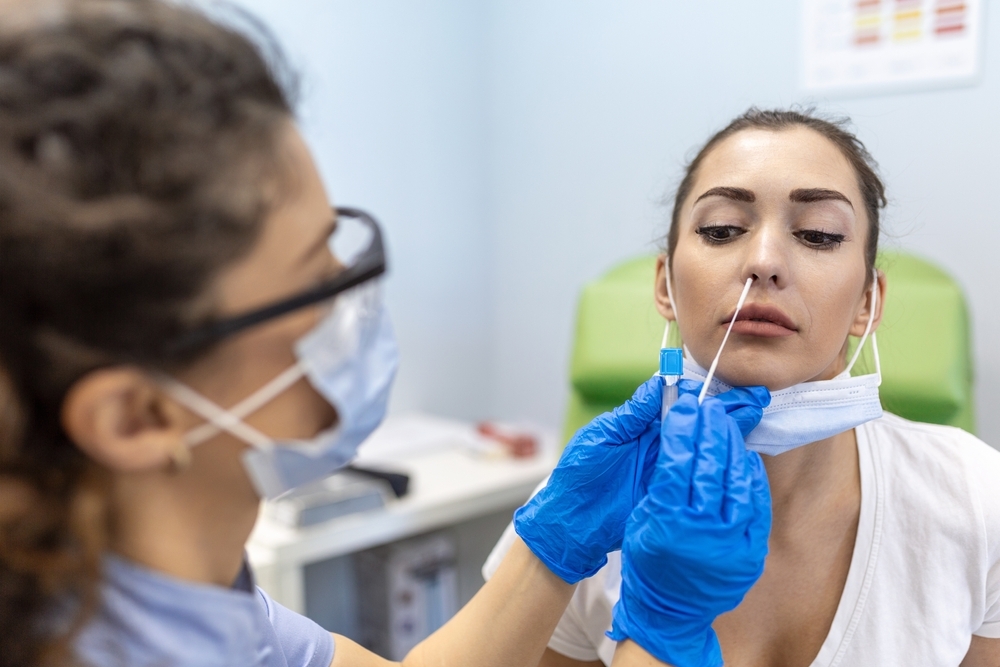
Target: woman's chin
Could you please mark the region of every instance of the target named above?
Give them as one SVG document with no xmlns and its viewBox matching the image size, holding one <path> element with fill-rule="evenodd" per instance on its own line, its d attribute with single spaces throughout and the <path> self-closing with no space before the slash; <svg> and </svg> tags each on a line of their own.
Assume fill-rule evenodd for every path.
<svg viewBox="0 0 1000 667">
<path fill-rule="evenodd" d="M 763 386 L 772 392 L 782 390 L 812 379 L 813 374 L 792 374 L 785 371 L 764 372 L 760 369 L 736 369 L 724 371 L 720 366 L 715 377 L 728 385 L 736 387 Z"/>
<path fill-rule="evenodd" d="M 727 349 L 723 353 L 716 371 L 715 377 L 728 385 L 741 387 L 752 386 L 763 386 L 772 392 L 788 388 L 804 382 L 833 378 L 843 367 L 843 361 L 839 355 L 824 365 L 817 364 L 815 358 L 799 359 L 796 355 L 779 352 L 761 354 L 761 350 L 737 349 L 731 350 Z M 705 369 L 709 368 L 712 361 L 711 357 L 703 360 L 694 355 L 694 360 Z"/>
</svg>

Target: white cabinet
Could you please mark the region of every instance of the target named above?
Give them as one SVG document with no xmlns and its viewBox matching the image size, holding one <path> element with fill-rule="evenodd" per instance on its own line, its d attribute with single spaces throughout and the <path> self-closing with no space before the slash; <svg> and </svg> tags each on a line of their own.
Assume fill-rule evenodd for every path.
<svg viewBox="0 0 1000 667">
<path fill-rule="evenodd" d="M 308 595 L 338 595 L 338 591 L 306 591 L 305 567 L 446 527 L 463 525 L 458 540 L 479 540 L 474 549 L 464 549 L 478 559 L 493 546 L 484 542 L 498 538 L 503 516 L 524 502 L 556 464 L 558 445 L 555 434 L 539 433 L 541 448 L 535 457 L 520 459 L 499 456 L 475 431 L 473 425 L 419 414 L 390 418 L 362 447 L 356 464 L 407 473 L 411 478 L 408 496 L 388 503 L 385 507 L 341 517 L 316 525 L 300 528 L 289 527 L 267 517 L 263 511 L 246 549 L 258 583 L 279 603 L 305 614 Z M 483 564 L 459 562 L 459 576 Z M 485 524 L 477 529 L 476 520 L 482 518 Z M 346 604 L 331 599 L 330 604 Z"/>
</svg>

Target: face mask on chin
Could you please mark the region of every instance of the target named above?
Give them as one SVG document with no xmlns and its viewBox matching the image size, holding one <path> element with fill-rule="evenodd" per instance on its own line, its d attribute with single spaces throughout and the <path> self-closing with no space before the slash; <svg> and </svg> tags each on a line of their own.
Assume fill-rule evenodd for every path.
<svg viewBox="0 0 1000 667">
<path fill-rule="evenodd" d="M 865 331 L 847 368 L 833 379 L 800 383 L 771 393 L 771 402 L 764 410 L 763 417 L 758 425 L 745 439 L 748 449 L 767 455 L 776 455 L 838 434 L 880 417 L 883 413 L 879 395 L 879 388 L 882 378 L 876 334 L 871 331 L 877 304 L 877 272 L 874 272 L 871 290 L 871 308 Z M 852 377 L 850 374 L 870 333 L 876 373 Z M 704 383 L 709 373 L 695 362 L 685 347 L 684 378 Z M 732 386 L 712 377 L 706 393 L 711 396 L 730 390 Z M 673 298 L 668 269 L 667 274 L 667 292 L 677 317 L 676 303 Z"/>
<path fill-rule="evenodd" d="M 338 297 L 327 315 L 318 325 L 295 344 L 297 363 L 235 406 L 224 409 L 187 386 L 171 378 L 162 378 L 161 383 L 172 397 L 209 422 L 188 432 L 185 437 L 188 446 L 193 447 L 225 431 L 252 446 L 243 454 L 243 464 L 258 494 L 265 499 L 273 499 L 297 487 L 323 478 L 348 464 L 354 457 L 360 444 L 375 430 L 385 416 L 390 392 L 398 364 L 398 348 L 378 283 L 354 288 Z M 307 440 L 273 439 L 244 422 L 245 418 L 289 388 L 305 376 L 312 387 L 337 410 L 337 425 Z"/>
</svg>

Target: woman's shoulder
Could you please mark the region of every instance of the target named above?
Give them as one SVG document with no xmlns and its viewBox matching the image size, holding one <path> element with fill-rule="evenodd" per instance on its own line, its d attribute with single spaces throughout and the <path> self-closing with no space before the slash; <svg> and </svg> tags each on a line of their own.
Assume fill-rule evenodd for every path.
<svg viewBox="0 0 1000 667">
<path fill-rule="evenodd" d="M 892 637 L 902 613 L 911 627 L 936 627 L 943 630 L 937 640 L 959 641 L 966 650 L 969 632 L 988 637 L 1000 637 L 1000 453 L 973 435 L 959 428 L 910 421 L 890 413 L 858 430 L 858 442 L 862 463 L 862 514 L 867 503 L 872 530 L 871 567 L 876 579 L 866 602 L 865 615 L 872 620 L 859 630 L 870 646 L 881 642 L 880 636 Z M 865 494 L 866 475 L 876 493 Z M 930 639 L 924 650 L 945 645 Z"/>
<path fill-rule="evenodd" d="M 1000 540 L 1000 452 L 968 432 L 956 427 L 912 421 L 887 412 L 881 418 L 866 425 L 866 431 L 874 455 L 880 461 L 884 476 L 893 496 L 904 496 L 916 505 L 932 504 L 951 511 L 958 505 L 971 509 L 989 532 L 996 534 L 994 540 Z"/>
<path fill-rule="evenodd" d="M 873 436 L 880 442 L 886 441 L 896 446 L 890 451 L 919 452 L 926 456 L 936 456 L 949 461 L 971 460 L 990 468 L 1000 469 L 1000 452 L 973 435 L 958 427 L 912 421 L 886 411 L 882 417 L 867 424 Z"/>
</svg>

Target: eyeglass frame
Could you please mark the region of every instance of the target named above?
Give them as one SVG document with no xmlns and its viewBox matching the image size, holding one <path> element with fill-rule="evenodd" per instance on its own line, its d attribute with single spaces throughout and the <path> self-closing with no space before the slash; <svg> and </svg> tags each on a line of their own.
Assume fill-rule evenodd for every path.
<svg viewBox="0 0 1000 667">
<path fill-rule="evenodd" d="M 341 293 L 386 273 L 387 264 L 380 224 L 371 215 L 362 210 L 349 207 L 334 207 L 335 216 L 357 219 L 374 232 L 370 246 L 351 266 L 347 267 L 335 276 L 305 291 L 244 313 L 211 322 L 179 336 L 165 345 L 164 352 L 171 356 L 177 355 L 210 345 L 257 325 L 332 298 Z"/>
</svg>

